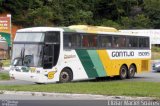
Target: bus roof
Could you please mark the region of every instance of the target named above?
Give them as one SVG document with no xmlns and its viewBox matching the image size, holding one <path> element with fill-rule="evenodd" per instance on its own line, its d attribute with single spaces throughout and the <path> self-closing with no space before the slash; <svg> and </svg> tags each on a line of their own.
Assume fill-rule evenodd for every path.
<svg viewBox="0 0 160 106">
<path fill-rule="evenodd" d="M 29 28 L 26 28 L 17 30 L 17 32 L 40 32 L 53 31 L 63 31 L 63 29 L 62 28 L 52 27 L 33 27 Z"/>
<path fill-rule="evenodd" d="M 73 26 L 65 27 L 34 27 L 21 29 L 16 32 L 38 32 L 36 31 L 40 32 L 39 31 L 43 32 L 48 31 L 63 30 L 65 32 L 86 32 L 90 33 L 105 32 L 118 32 L 118 30 L 112 27 L 95 26 L 85 25 L 71 25 Z"/>
<path fill-rule="evenodd" d="M 84 25 L 71 25 L 73 26 L 69 26 L 68 28 L 74 30 L 78 32 L 87 32 L 91 33 L 104 32 L 120 32 L 118 30 L 112 27 L 96 26 Z"/>
<path fill-rule="evenodd" d="M 58 31 L 71 32 L 86 33 L 104 34 L 119 35 L 134 36 L 146 36 L 148 35 L 133 34 L 125 33 L 121 32 L 118 30 L 114 28 L 110 27 L 95 26 L 81 25 L 71 25 L 73 26 L 65 27 L 35 27 L 20 29 L 16 32 L 39 32 L 54 31 Z"/>
</svg>

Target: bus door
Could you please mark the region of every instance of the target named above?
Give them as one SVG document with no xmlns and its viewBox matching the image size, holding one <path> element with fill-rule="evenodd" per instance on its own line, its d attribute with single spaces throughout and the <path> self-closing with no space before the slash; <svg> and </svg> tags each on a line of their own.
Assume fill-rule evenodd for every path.
<svg viewBox="0 0 160 106">
<path fill-rule="evenodd" d="M 46 69 L 51 69 L 54 63 L 54 45 L 52 44 L 45 44 L 44 49 L 43 63 L 43 68 Z"/>
<path fill-rule="evenodd" d="M 58 32 L 46 32 L 45 35 L 44 41 L 43 56 L 43 68 L 46 69 L 50 69 L 57 64 L 58 58 L 59 58 L 60 46 L 60 32 L 56 31 Z"/>
<path fill-rule="evenodd" d="M 57 64 L 57 63 L 59 56 L 60 48 L 60 44 L 47 44 L 44 46 L 43 55 L 44 53 L 43 58 L 43 68 L 46 69 L 50 69 Z"/>
</svg>

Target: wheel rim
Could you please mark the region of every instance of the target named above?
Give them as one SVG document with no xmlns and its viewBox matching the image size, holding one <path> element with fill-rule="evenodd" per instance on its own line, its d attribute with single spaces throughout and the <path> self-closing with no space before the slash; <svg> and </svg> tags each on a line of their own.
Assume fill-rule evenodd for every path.
<svg viewBox="0 0 160 106">
<path fill-rule="evenodd" d="M 66 72 L 62 72 L 61 75 L 61 79 L 64 83 L 65 82 L 69 81 L 69 74 Z"/>
<path fill-rule="evenodd" d="M 132 68 L 130 68 L 129 73 L 130 71 L 130 76 L 133 77 L 135 72 L 135 70 L 132 66 Z"/>
<path fill-rule="evenodd" d="M 123 78 L 125 78 L 127 74 L 126 72 L 127 72 L 125 68 L 122 68 L 121 70 L 121 74 Z"/>
</svg>

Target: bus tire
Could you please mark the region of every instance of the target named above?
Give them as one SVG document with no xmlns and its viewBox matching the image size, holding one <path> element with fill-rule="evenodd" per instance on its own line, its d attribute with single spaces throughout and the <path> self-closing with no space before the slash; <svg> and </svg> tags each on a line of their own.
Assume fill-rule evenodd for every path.
<svg viewBox="0 0 160 106">
<path fill-rule="evenodd" d="M 59 78 L 60 83 L 64 83 L 69 82 L 73 80 L 73 74 L 71 70 L 72 69 L 66 68 L 65 68 L 61 71 L 60 76 L 60 80 Z"/>
<path fill-rule="evenodd" d="M 119 76 L 120 74 L 120 79 L 123 79 L 121 80 L 126 79 L 127 75 L 128 68 L 124 65 L 122 65 L 120 69 L 120 73 Z"/>
<path fill-rule="evenodd" d="M 127 78 L 129 78 L 129 79 L 134 77 L 136 70 L 136 66 L 134 65 L 130 65 L 129 69 L 127 73 Z"/>
</svg>

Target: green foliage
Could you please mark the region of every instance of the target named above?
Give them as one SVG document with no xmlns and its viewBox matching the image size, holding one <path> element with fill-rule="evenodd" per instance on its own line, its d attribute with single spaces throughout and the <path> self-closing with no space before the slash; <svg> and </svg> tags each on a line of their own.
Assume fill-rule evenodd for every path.
<svg viewBox="0 0 160 106">
<path fill-rule="evenodd" d="M 140 14 L 136 15 L 137 16 L 131 18 L 127 17 L 121 17 L 121 23 L 124 29 L 127 28 L 144 29 L 142 28 L 150 28 L 150 23 L 151 23 L 149 18 L 147 17 L 143 14 Z"/>
<path fill-rule="evenodd" d="M 8 73 L 0 73 L 0 80 L 9 80 L 10 78 Z"/>
<path fill-rule="evenodd" d="M 152 23 L 153 28 L 160 28 L 160 1 L 158 0 L 145 0 L 144 3 L 144 10 L 145 14 L 149 17 Z"/>
<path fill-rule="evenodd" d="M 111 20 L 103 19 L 99 22 L 99 25 L 104 26 L 108 26 L 113 27 L 119 29 L 121 28 L 120 24 L 119 24 L 116 22 Z"/>
<path fill-rule="evenodd" d="M 31 9 L 27 10 L 29 11 L 27 16 L 26 19 L 28 19 L 28 25 L 37 26 L 48 26 L 52 25 L 52 20 L 53 16 L 52 9 L 48 7 L 44 6 L 43 7 L 35 9 Z"/>
<path fill-rule="evenodd" d="M 154 46 L 153 45 L 151 50 L 152 52 L 152 58 L 151 56 L 152 60 L 159 60 L 160 58 L 160 47 Z"/>
<path fill-rule="evenodd" d="M 140 15 L 139 13 L 136 17 L 135 15 L 133 22 L 132 21 L 132 26 L 138 29 L 143 28 L 149 28 L 150 22 L 149 18 L 148 17 L 144 17 L 146 16 L 142 14 Z"/>
<path fill-rule="evenodd" d="M 158 0 L 0 0 L 0 13 L 6 12 L 10 12 L 12 15 L 12 22 L 17 25 L 20 25 L 24 27 L 41 26 L 66 26 L 76 24 L 102 25 L 106 26 L 110 26 L 121 29 L 122 28 L 160 28 L 160 1 Z"/>
<path fill-rule="evenodd" d="M 152 48 L 152 52 L 160 52 L 160 47 L 153 46 Z"/>
<path fill-rule="evenodd" d="M 3 67 L 9 67 L 11 64 L 11 60 L 2 60 L 1 62 L 3 63 Z"/>
</svg>

